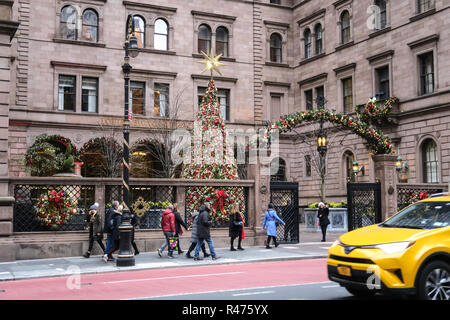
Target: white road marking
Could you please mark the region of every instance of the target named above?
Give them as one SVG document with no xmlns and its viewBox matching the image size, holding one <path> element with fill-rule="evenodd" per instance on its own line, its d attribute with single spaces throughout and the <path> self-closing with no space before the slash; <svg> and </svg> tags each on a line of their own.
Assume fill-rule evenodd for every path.
<svg viewBox="0 0 450 320">
<path fill-rule="evenodd" d="M 325 289 L 328 288 L 336 288 L 341 286 L 338 285 L 331 285 L 327 286 L 323 286 L 321 287 Z"/>
<path fill-rule="evenodd" d="M 234 294 L 231 296 L 246 296 L 255 295 L 264 294 L 275 293 L 275 291 L 262 291 L 258 292 L 252 292 L 244 293 Z"/>
<path fill-rule="evenodd" d="M 116 281 L 104 282 L 104 284 L 114 284 L 121 283 L 134 282 L 147 281 L 160 280 L 175 279 L 186 278 L 205 277 L 212 276 L 225 275 L 242 274 L 246 272 L 230 272 L 228 273 L 222 273 L 202 274 L 192 275 L 176 276 L 168 277 L 150 278 L 136 279 L 124 280 Z"/>
<path fill-rule="evenodd" d="M 259 287 L 243 289 L 235 289 L 217 290 L 213 291 L 195 292 L 188 292 L 175 294 L 171 294 L 156 296 L 141 297 L 125 299 L 126 300 L 132 300 L 151 299 L 155 298 L 174 297 L 186 295 L 196 295 L 201 294 L 218 293 L 247 290 L 260 290 L 276 288 L 280 287 L 303 286 L 308 285 L 312 285 L 329 284 L 334 282 L 329 281 L 325 281 L 323 282 L 302 283 L 298 284 L 278 285 L 276 285 L 263 287 Z"/>
</svg>

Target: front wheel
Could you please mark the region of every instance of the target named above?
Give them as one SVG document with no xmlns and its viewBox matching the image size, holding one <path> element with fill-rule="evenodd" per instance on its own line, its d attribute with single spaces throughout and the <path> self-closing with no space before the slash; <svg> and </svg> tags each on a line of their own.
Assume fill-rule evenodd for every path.
<svg viewBox="0 0 450 320">
<path fill-rule="evenodd" d="M 418 287 L 418 298 L 426 300 L 450 300 L 450 268 L 449 264 L 443 261 L 435 261 L 428 264 L 423 270 L 420 276 Z"/>
</svg>

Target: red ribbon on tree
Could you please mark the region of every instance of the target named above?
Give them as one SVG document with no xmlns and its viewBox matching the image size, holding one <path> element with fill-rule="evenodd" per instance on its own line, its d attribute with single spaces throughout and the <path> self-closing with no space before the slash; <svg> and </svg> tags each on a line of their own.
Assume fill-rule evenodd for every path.
<svg viewBox="0 0 450 320">
<path fill-rule="evenodd" d="M 216 198 L 217 199 L 215 204 L 213 208 L 215 211 L 218 204 L 220 205 L 220 209 L 223 214 L 225 214 L 225 211 L 223 207 L 223 203 L 224 199 L 228 196 L 224 191 L 223 189 L 219 191 L 218 189 L 214 190 L 214 191 Z"/>
</svg>

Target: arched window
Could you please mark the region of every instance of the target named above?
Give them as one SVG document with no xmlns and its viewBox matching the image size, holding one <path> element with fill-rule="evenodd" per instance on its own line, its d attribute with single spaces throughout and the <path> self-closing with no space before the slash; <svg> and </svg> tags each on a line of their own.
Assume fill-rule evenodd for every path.
<svg viewBox="0 0 450 320">
<path fill-rule="evenodd" d="M 315 33 L 315 54 L 321 54 L 323 50 L 323 44 L 322 40 L 323 36 L 322 28 L 321 24 L 317 24 L 315 27 L 314 31 Z"/>
<path fill-rule="evenodd" d="M 270 166 L 270 170 L 271 178 L 270 176 L 271 181 L 287 181 L 286 176 L 286 163 L 283 159 L 278 157 L 279 158 L 276 158 L 272 159 Z"/>
<path fill-rule="evenodd" d="M 145 46 L 145 21 L 142 17 L 138 16 L 134 16 L 134 20 L 135 26 L 134 35 L 136 36 L 139 48 L 144 48 Z"/>
<path fill-rule="evenodd" d="M 354 158 L 355 160 L 354 154 L 350 151 L 346 151 L 344 154 L 343 158 L 343 162 L 346 182 L 354 182 L 355 180 L 355 176 L 352 169 Z"/>
<path fill-rule="evenodd" d="M 312 55 L 312 45 L 311 32 L 309 28 L 305 30 L 304 35 L 305 59 L 307 59 L 311 57 Z"/>
<path fill-rule="evenodd" d="M 82 23 L 82 39 L 88 41 L 97 42 L 98 40 L 98 16 L 96 12 L 92 9 L 86 9 L 83 14 Z"/>
<path fill-rule="evenodd" d="M 377 13 L 375 22 L 376 24 L 376 29 L 380 30 L 385 28 L 387 24 L 387 15 L 386 4 L 386 0 L 375 0 L 375 5 L 377 8 Z"/>
<path fill-rule="evenodd" d="M 270 37 L 270 61 L 273 62 L 282 63 L 282 36 L 277 33 L 273 33 Z"/>
<path fill-rule="evenodd" d="M 210 27 L 204 24 L 201 24 L 198 30 L 198 52 L 201 53 L 202 51 L 207 54 L 209 54 L 211 49 L 211 31 Z"/>
<path fill-rule="evenodd" d="M 228 31 L 225 27 L 218 27 L 216 31 L 216 53 L 217 55 L 221 53 L 222 53 L 225 58 L 229 55 L 228 49 L 229 51 L 228 44 L 229 40 Z"/>
<path fill-rule="evenodd" d="M 165 20 L 161 19 L 156 19 L 155 24 L 154 29 L 155 27 L 154 36 L 154 48 L 160 50 L 168 50 L 168 24 Z"/>
<path fill-rule="evenodd" d="M 344 11 L 341 15 L 341 20 L 340 18 L 341 26 L 341 43 L 344 44 L 350 41 L 350 35 L 351 37 L 350 30 L 350 15 L 348 11 Z"/>
<path fill-rule="evenodd" d="M 423 178 L 423 183 L 439 183 L 438 164 L 438 149 L 436 143 L 433 139 L 426 139 L 423 143 L 421 148 L 422 156 Z"/>
<path fill-rule="evenodd" d="M 60 18 L 60 33 L 63 39 L 76 40 L 77 40 L 77 25 L 78 15 L 76 10 L 74 7 L 69 5 L 62 8 Z"/>
</svg>

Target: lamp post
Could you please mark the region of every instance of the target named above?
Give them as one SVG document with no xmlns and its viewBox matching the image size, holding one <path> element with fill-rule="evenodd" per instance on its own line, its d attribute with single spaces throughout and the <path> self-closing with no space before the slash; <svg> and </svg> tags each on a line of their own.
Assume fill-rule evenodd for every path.
<svg viewBox="0 0 450 320">
<path fill-rule="evenodd" d="M 320 158 L 320 167 L 321 189 L 321 201 L 324 202 L 325 200 L 325 189 L 326 167 L 326 162 L 327 146 L 328 142 L 326 132 L 323 128 L 323 121 L 324 120 L 320 119 L 320 127 L 319 132 L 317 136 L 317 150 L 319 154 Z M 326 99 L 322 96 L 317 96 L 316 101 L 319 110 L 323 110 L 326 103 Z"/>
<path fill-rule="evenodd" d="M 133 227 L 130 223 L 130 209 L 129 194 L 130 190 L 129 185 L 129 171 L 130 167 L 129 162 L 129 130 L 130 126 L 129 99 L 129 76 L 132 68 L 130 64 L 130 57 L 135 58 L 139 53 L 137 40 L 134 34 L 135 30 L 134 20 L 134 16 L 130 14 L 127 19 L 126 30 L 126 39 L 124 47 L 125 51 L 124 64 L 123 62 L 122 68 L 124 75 L 124 89 L 125 93 L 123 132 L 123 173 L 122 177 L 123 209 L 121 224 L 119 227 L 120 235 L 120 247 L 116 262 L 117 267 L 131 266 L 135 265 L 134 255 L 131 249 L 131 234 Z"/>
</svg>

